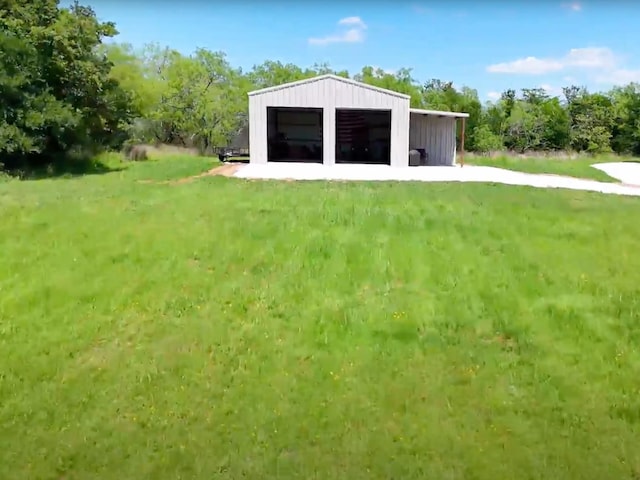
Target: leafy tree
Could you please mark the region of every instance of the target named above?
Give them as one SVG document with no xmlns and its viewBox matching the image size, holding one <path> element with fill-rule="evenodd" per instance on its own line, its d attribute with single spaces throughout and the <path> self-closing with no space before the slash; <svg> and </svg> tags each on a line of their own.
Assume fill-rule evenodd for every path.
<svg viewBox="0 0 640 480">
<path fill-rule="evenodd" d="M 516 91 L 512 89 L 508 89 L 501 94 L 501 102 L 504 108 L 504 114 L 506 118 L 510 117 L 516 102 Z"/>
<path fill-rule="evenodd" d="M 482 125 L 487 125 L 492 133 L 500 137 L 501 137 L 505 130 L 506 118 L 507 118 L 503 102 L 500 100 L 494 103 L 488 103 L 484 109 L 480 123 Z"/>
<path fill-rule="evenodd" d="M 522 96 L 518 98 L 514 90 L 506 90 L 497 103 L 489 106 L 485 118 L 494 133 L 504 136 L 506 146 L 510 149 L 514 149 L 523 152 L 531 150 L 560 150 L 566 148 L 569 144 L 569 130 L 570 122 L 568 114 L 558 98 L 550 97 L 544 89 L 522 89 Z"/>
<path fill-rule="evenodd" d="M 477 126 L 473 130 L 473 134 L 475 150 L 480 153 L 488 153 L 494 151 L 498 151 L 504 149 L 504 144 L 502 138 L 491 130 L 488 124 L 482 124 Z"/>
<path fill-rule="evenodd" d="M 148 116 L 155 107 L 161 100 L 164 84 L 151 69 L 151 65 L 145 62 L 143 54 L 135 51 L 130 44 L 122 44 L 112 43 L 107 45 L 103 45 L 100 50 L 112 64 L 110 75 L 129 96 L 132 110 L 140 116 Z"/>
<path fill-rule="evenodd" d="M 168 54 L 160 70 L 160 76 L 165 82 L 160 101 L 150 115 L 157 140 L 166 143 L 173 143 L 190 147 L 194 146 L 205 152 L 210 152 L 212 147 L 226 145 L 230 137 L 246 119 L 246 95 L 249 83 L 242 80 L 241 71 L 232 69 L 223 53 L 199 49 L 192 57 L 185 57 L 173 52 Z"/>
<path fill-rule="evenodd" d="M 103 39 L 116 34 L 115 26 L 110 22 L 100 23 L 90 8 L 75 3 L 69 9 L 59 8 L 55 0 L 36 0 L 29 2 L 12 1 L 5 1 L 0 13 L 0 103 L 2 111 L 0 118 L 0 151 L 9 165 L 26 161 L 49 160 L 74 150 L 116 146 L 124 140 L 123 129 L 130 120 L 129 98 L 110 75 L 111 63 L 97 50 Z"/>
<path fill-rule="evenodd" d="M 349 74 L 347 70 L 337 71 L 333 69 L 326 63 L 318 63 L 313 65 L 310 69 L 313 75 L 320 75 L 331 74 L 346 78 L 349 78 Z"/>
<path fill-rule="evenodd" d="M 573 85 L 568 87 L 563 87 L 563 94 L 565 98 L 567 104 L 571 104 L 573 102 L 586 92 L 585 91 L 584 87 L 581 87 Z"/>
<path fill-rule="evenodd" d="M 611 152 L 611 140 L 614 123 L 614 106 L 610 98 L 602 94 L 590 94 L 583 88 L 566 88 L 565 93 L 568 102 L 567 108 L 571 123 L 570 138 L 570 146 L 577 151 L 585 151 L 591 153 Z"/>
<path fill-rule="evenodd" d="M 354 79 L 371 85 L 405 94 L 411 97 L 410 103 L 413 108 L 420 108 L 422 105 L 422 100 L 419 89 L 415 85 L 410 69 L 401 69 L 395 72 L 389 72 L 382 69 L 369 66 L 362 67 L 361 72 L 354 76 Z"/>
<path fill-rule="evenodd" d="M 461 91 L 456 90 L 452 82 L 446 82 L 439 79 L 431 79 L 424 85 L 422 90 L 423 102 L 426 108 L 439 110 L 469 113 L 469 117 L 466 121 L 467 127 L 465 130 L 465 147 L 471 150 L 475 148 L 474 130 L 481 120 L 482 116 L 482 105 L 478 98 L 477 91 L 466 87 L 462 87 Z"/>
<path fill-rule="evenodd" d="M 517 101 L 512 108 L 511 113 L 506 122 L 505 145 L 510 149 L 516 150 L 523 153 L 530 150 L 541 149 L 543 144 L 545 126 L 543 117 L 540 115 L 538 106 L 527 102 Z"/>
<path fill-rule="evenodd" d="M 611 145 L 614 151 L 618 153 L 640 155 L 640 84 L 636 83 L 632 83 L 626 86 L 614 88 L 611 93 L 614 109 L 614 125 L 612 131 Z"/>
<path fill-rule="evenodd" d="M 309 70 L 305 70 L 293 64 L 284 64 L 278 61 L 267 61 L 262 64 L 255 66 L 248 75 L 251 82 L 255 89 L 260 89 L 291 82 L 306 79 L 314 76 L 322 71 L 322 66 L 320 66 L 318 71 Z M 331 72 L 322 72 L 326 74 Z"/>
<path fill-rule="evenodd" d="M 549 96 L 545 89 L 539 88 L 523 88 L 522 91 L 522 100 L 527 103 L 534 105 L 540 105 L 544 103 L 549 100 Z"/>
<path fill-rule="evenodd" d="M 459 95 L 453 86 L 453 82 L 446 82 L 439 79 L 431 79 L 426 82 L 422 88 L 423 105 L 424 104 L 426 108 L 437 110 L 445 110 L 460 111 L 461 108 Z"/>
<path fill-rule="evenodd" d="M 538 105 L 539 113 L 542 117 L 544 125 L 544 129 L 542 137 L 542 147 L 546 150 L 562 150 L 568 148 L 570 143 L 570 120 L 568 112 L 561 104 L 559 98 L 547 98 Z"/>
</svg>

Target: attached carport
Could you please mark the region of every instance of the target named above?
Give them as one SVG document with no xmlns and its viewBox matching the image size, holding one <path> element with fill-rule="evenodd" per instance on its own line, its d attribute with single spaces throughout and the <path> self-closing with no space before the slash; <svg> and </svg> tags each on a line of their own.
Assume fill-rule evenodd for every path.
<svg viewBox="0 0 640 480">
<path fill-rule="evenodd" d="M 456 157 L 458 122 L 460 120 L 460 163 L 464 164 L 464 142 L 465 122 L 469 115 L 465 113 L 418 109 L 410 108 L 410 123 L 409 150 L 420 152 L 420 165 L 439 166 L 452 166 L 457 164 Z"/>
</svg>

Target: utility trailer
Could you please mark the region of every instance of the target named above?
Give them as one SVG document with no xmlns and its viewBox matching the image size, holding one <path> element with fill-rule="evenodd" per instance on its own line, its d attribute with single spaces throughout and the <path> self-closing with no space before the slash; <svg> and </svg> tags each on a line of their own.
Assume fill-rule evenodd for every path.
<svg viewBox="0 0 640 480">
<path fill-rule="evenodd" d="M 238 157 L 249 158 L 249 132 L 248 119 L 244 123 L 244 124 L 236 133 L 232 138 L 228 145 L 224 147 L 220 147 L 215 150 L 221 162 L 226 162 L 229 158 Z"/>
</svg>

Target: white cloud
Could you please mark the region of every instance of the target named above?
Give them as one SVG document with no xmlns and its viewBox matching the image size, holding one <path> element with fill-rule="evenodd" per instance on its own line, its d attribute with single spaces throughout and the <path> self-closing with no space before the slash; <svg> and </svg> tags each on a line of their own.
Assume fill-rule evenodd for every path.
<svg viewBox="0 0 640 480">
<path fill-rule="evenodd" d="M 351 27 L 344 31 L 324 36 L 325 37 L 312 37 L 308 39 L 308 43 L 312 45 L 316 45 L 320 46 L 338 43 L 359 43 L 364 41 L 364 31 L 367 27 L 364 21 L 358 16 L 344 17 L 337 22 L 340 27 Z"/>
<path fill-rule="evenodd" d="M 498 92 L 494 91 L 491 91 L 487 93 L 487 98 L 494 101 L 499 99 L 501 96 L 502 95 Z"/>
<path fill-rule="evenodd" d="M 564 3 L 563 6 L 575 12 L 578 12 L 582 10 L 582 4 L 578 2 L 573 2 L 569 3 Z"/>
<path fill-rule="evenodd" d="M 522 74 L 530 74 L 534 75 L 547 73 L 562 70 L 563 64 L 559 61 L 551 59 L 540 59 L 532 56 L 510 62 L 494 64 L 487 67 L 487 71 L 491 73 Z"/>
<path fill-rule="evenodd" d="M 640 69 L 624 64 L 624 57 L 615 53 L 607 47 L 588 47 L 586 48 L 575 48 L 568 51 L 564 56 L 556 58 L 547 58 L 527 57 L 510 62 L 500 63 L 488 66 L 486 70 L 492 73 L 531 75 L 542 75 L 562 71 L 567 71 L 561 80 L 569 84 L 583 83 L 585 79 L 585 73 L 588 80 L 603 84 L 616 85 L 624 85 L 634 82 L 640 83 Z M 550 94 L 559 95 L 559 89 L 544 84 L 539 88 L 545 88 Z"/>
<path fill-rule="evenodd" d="M 364 41 L 364 36 L 362 31 L 358 29 L 349 29 L 343 33 L 339 34 L 324 36 L 326 37 L 309 38 L 308 40 L 310 44 L 315 45 L 326 45 L 334 43 L 356 43 Z"/>
<path fill-rule="evenodd" d="M 343 25 L 361 29 L 366 29 L 367 27 L 363 20 L 358 16 L 353 16 L 349 17 L 345 17 L 338 21 L 338 25 Z"/>
<path fill-rule="evenodd" d="M 624 85 L 628 84 L 632 82 L 640 82 L 640 70 L 624 69 L 616 69 L 609 72 L 605 72 L 601 74 L 596 77 L 596 81 L 600 83 L 616 85 Z"/>
<path fill-rule="evenodd" d="M 613 68 L 617 62 L 617 58 L 611 50 L 605 47 L 572 48 L 564 57 L 558 58 L 539 58 L 532 56 L 510 62 L 494 64 L 487 67 L 487 71 L 492 73 L 539 75 L 564 70 L 569 68 L 592 69 L 600 69 Z"/>
<path fill-rule="evenodd" d="M 614 54 L 609 48 L 603 47 L 590 47 L 586 48 L 581 48 L 571 49 L 564 59 L 563 64 L 568 67 L 593 68 L 611 68 L 615 66 L 617 62 L 616 56 Z"/>
</svg>

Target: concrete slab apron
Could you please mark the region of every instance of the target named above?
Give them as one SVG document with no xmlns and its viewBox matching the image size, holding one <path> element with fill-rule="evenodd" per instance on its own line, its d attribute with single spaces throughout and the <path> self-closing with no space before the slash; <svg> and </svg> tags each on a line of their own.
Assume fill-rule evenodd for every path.
<svg viewBox="0 0 640 480">
<path fill-rule="evenodd" d="M 640 186 L 635 186 L 601 182 L 562 176 L 524 173 L 494 167 L 472 166 L 412 167 L 396 168 L 385 165 L 331 165 L 295 163 L 269 163 L 267 164 L 248 164 L 243 166 L 233 175 L 238 178 L 253 179 L 296 180 L 409 181 L 434 182 L 477 182 L 527 186 L 542 188 L 561 188 L 621 195 L 640 196 Z"/>
<path fill-rule="evenodd" d="M 634 162 L 612 162 L 608 163 L 604 163 L 594 164 L 593 167 L 602 171 L 611 177 L 621 181 L 623 183 L 629 185 L 640 186 L 640 163 Z"/>
</svg>

